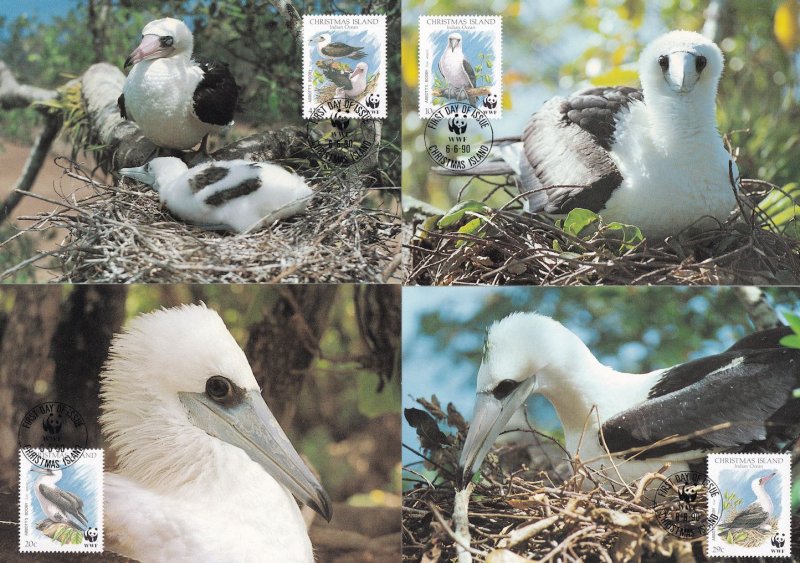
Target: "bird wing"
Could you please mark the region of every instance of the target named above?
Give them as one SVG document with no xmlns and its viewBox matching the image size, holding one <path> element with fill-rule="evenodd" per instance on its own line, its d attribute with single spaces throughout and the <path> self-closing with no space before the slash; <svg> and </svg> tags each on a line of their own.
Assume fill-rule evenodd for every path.
<svg viewBox="0 0 800 563">
<path fill-rule="evenodd" d="M 366 53 L 363 52 L 362 47 L 356 47 L 340 42 L 332 42 L 322 49 L 323 53 L 328 56 L 335 57 L 345 57 L 352 58 L 357 60 L 366 57 Z"/>
<path fill-rule="evenodd" d="M 470 88 L 474 88 L 476 83 L 476 78 L 474 70 L 472 66 L 468 60 L 464 57 L 462 64 L 463 70 L 467 75 L 469 80 Z"/>
<path fill-rule="evenodd" d="M 661 440 L 675 436 L 689 436 L 677 442 L 648 449 L 636 457 L 640 459 L 696 450 L 733 449 L 745 446 L 752 450 L 766 440 L 789 438 L 798 431 L 797 413 L 800 408 L 800 398 L 793 398 L 793 392 L 800 384 L 800 351 L 788 348 L 741 351 L 737 350 L 727 351 L 715 357 L 713 365 L 710 358 L 687 363 L 663 372 L 662 382 L 671 378 L 694 382 L 684 387 L 651 397 L 634 407 L 617 414 L 603 423 L 602 428 L 605 441 L 611 453 L 649 446 Z M 726 427 L 690 437 L 697 430 L 706 429 L 728 422 Z M 685 371 L 700 370 L 704 375 L 686 377 Z M 663 383 L 662 391 L 673 386 Z"/>
<path fill-rule="evenodd" d="M 82 510 L 83 506 L 83 501 L 77 496 L 69 492 L 59 488 L 44 484 L 39 484 L 39 490 L 43 497 L 57 506 L 60 510 L 76 519 L 85 527 L 88 525 L 88 521 Z"/>
<path fill-rule="evenodd" d="M 118 108 L 119 108 L 121 117 L 126 120 L 128 119 L 125 103 L 124 94 L 121 94 L 118 98 L 117 102 Z"/>
<path fill-rule="evenodd" d="M 634 103 L 644 101 L 641 91 L 626 86 L 586 89 L 567 98 L 555 98 L 547 102 L 529 121 L 523 134 L 524 154 L 520 167 L 522 171 L 521 191 L 528 192 L 529 209 L 533 212 L 565 213 L 577 208 L 585 208 L 597 212 L 603 208 L 615 189 L 622 181 L 622 176 L 609 152 L 613 143 L 617 114 Z"/>
<path fill-rule="evenodd" d="M 725 530 L 741 528 L 743 529 L 756 528 L 766 521 L 769 515 L 758 503 L 752 503 L 733 517 L 732 520 L 720 524 L 721 529 Z"/>
<path fill-rule="evenodd" d="M 329 66 L 321 67 L 324 76 L 338 87 L 348 90 L 352 89 L 352 84 L 349 77 L 349 73 L 334 69 Z"/>
<path fill-rule="evenodd" d="M 203 78 L 197 86 L 193 96 L 193 107 L 196 115 L 202 122 L 222 126 L 227 125 L 233 121 L 234 113 L 237 108 L 239 89 L 227 64 L 203 59 L 195 59 L 203 72 Z"/>
</svg>

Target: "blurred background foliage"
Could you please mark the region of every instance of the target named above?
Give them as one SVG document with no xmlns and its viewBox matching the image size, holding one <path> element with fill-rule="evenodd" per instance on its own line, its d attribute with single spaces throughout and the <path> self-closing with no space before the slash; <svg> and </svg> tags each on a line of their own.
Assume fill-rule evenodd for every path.
<svg viewBox="0 0 800 563">
<path fill-rule="evenodd" d="M 798 19 L 800 0 L 556 0 L 541 3 L 516 0 L 496 0 L 488 4 L 474 0 L 445 0 L 434 3 L 424 0 L 403 0 L 403 56 L 404 176 L 403 185 L 408 194 L 448 210 L 466 181 L 428 174 L 432 163 L 425 153 L 422 122 L 417 118 L 417 21 L 420 14 L 491 13 L 503 15 L 503 118 L 492 121 L 495 137 L 519 135 L 525 122 L 548 98 L 596 85 L 638 85 L 636 62 L 641 49 L 651 40 L 670 29 L 703 30 L 704 26 L 716 25 L 716 40 L 725 54 L 726 64 L 718 94 L 718 122 L 720 131 L 728 137 L 737 154 L 739 168 L 744 178 L 757 178 L 782 186 L 800 179 L 800 35 Z M 488 184 L 478 181 L 471 184 L 461 199 L 478 199 L 490 191 Z M 490 201 L 496 205 L 508 199 L 500 194 Z"/>
<path fill-rule="evenodd" d="M 51 13 L 34 10 L 34 3 L 41 9 L 41 2 L 35 2 L 25 11 L 13 17 L 6 15 L 10 10 L 0 7 L 0 59 L 7 63 L 19 82 L 46 88 L 54 88 L 79 75 L 94 62 L 105 61 L 122 68 L 125 58 L 139 42 L 143 25 L 152 20 L 169 16 L 184 19 L 193 30 L 195 53 L 228 63 L 241 89 L 240 101 L 241 111 L 235 115 L 237 126 L 231 133 L 231 140 L 259 130 L 274 129 L 286 125 L 306 126 L 301 116 L 302 58 L 283 19 L 267 0 L 59 0 L 59 6 Z M 366 13 L 387 14 L 388 35 L 399 33 L 400 6 L 397 0 L 295 0 L 290 3 L 301 13 Z M 35 110 L 0 112 L 0 137 L 30 143 L 39 119 Z M 400 144 L 399 115 L 391 110 L 382 130 L 385 155 L 386 172 L 399 184 L 399 148 Z M 399 73 L 400 55 L 396 49 L 388 49 L 388 78 L 389 107 L 399 107 Z"/>
<path fill-rule="evenodd" d="M 476 379 L 486 333 L 492 323 L 516 311 L 535 311 L 554 318 L 578 335 L 601 362 L 623 372 L 643 373 L 723 351 L 740 338 L 755 330 L 732 288 L 642 287 L 543 288 L 428 288 L 408 287 L 403 292 L 403 408 L 420 407 L 414 400 L 436 395 L 444 409 L 451 402 L 467 420 L 471 419 L 474 402 Z M 563 438 L 559 422 L 548 400 L 535 395 L 527 402 L 529 418 L 536 428 L 559 439 Z M 800 290 L 796 288 L 765 288 L 769 302 L 782 314 L 800 312 Z M 423 468 L 415 454 L 404 448 L 403 463 L 433 479 L 435 474 L 430 468 Z M 419 451 L 420 446 L 415 431 L 403 420 L 403 443 Z M 794 491 L 800 504 L 800 481 Z M 442 426 L 443 432 L 452 433 L 453 429 Z"/>
<path fill-rule="evenodd" d="M 293 443 L 319 473 L 326 488 L 335 502 L 346 502 L 352 505 L 399 507 L 400 478 L 399 431 L 400 379 L 397 373 L 377 392 L 380 379 L 376 372 L 364 366 L 363 358 L 370 353 L 360 335 L 354 298 L 355 286 L 343 285 L 336 288 L 326 324 L 322 329 L 318 352 L 308 370 L 302 389 L 296 396 L 296 409 L 291 426 L 284 428 Z M 133 285 L 128 288 L 124 306 L 126 321 L 141 313 L 181 304 L 202 302 L 218 312 L 241 347 L 245 350 L 251 329 L 270 314 L 281 294 L 278 286 L 252 285 Z M 16 295 L 24 286 L 0 286 L 0 342 L 5 323 L 12 312 Z M 62 303 L 68 301 L 75 287 L 48 288 L 35 286 L 47 290 L 60 290 Z M 39 388 L 42 400 L 57 400 L 49 395 L 54 391 L 46 383 Z"/>
</svg>

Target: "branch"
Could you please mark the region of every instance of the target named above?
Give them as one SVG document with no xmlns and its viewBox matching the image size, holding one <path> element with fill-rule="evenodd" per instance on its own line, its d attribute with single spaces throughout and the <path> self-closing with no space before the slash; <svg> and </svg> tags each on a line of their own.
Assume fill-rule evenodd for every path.
<svg viewBox="0 0 800 563">
<path fill-rule="evenodd" d="M 302 40 L 302 18 L 289 0 L 268 0 L 278 11 L 284 19 L 287 28 L 293 36 L 300 49 L 303 49 Z"/>
<path fill-rule="evenodd" d="M 49 100 L 56 98 L 58 93 L 54 90 L 50 90 L 27 85 L 22 85 L 17 82 L 11 71 L 4 61 L 0 60 L 0 108 L 8 110 L 11 109 L 24 108 L 30 106 L 33 102 Z"/>
</svg>

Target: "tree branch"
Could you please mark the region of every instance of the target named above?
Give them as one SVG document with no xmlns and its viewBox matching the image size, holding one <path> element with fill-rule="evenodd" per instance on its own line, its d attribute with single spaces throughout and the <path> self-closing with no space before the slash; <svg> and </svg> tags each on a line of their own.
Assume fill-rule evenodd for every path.
<svg viewBox="0 0 800 563">
<path fill-rule="evenodd" d="M 19 84 L 4 61 L 0 60 L 0 108 L 8 110 L 27 107 L 34 102 L 54 99 L 58 96 L 56 91 L 32 86 Z"/>
<path fill-rule="evenodd" d="M 295 41 L 301 49 L 303 48 L 302 41 L 302 19 L 298 12 L 289 0 L 268 0 L 278 11 L 284 19 L 287 28 L 295 39 Z"/>
</svg>

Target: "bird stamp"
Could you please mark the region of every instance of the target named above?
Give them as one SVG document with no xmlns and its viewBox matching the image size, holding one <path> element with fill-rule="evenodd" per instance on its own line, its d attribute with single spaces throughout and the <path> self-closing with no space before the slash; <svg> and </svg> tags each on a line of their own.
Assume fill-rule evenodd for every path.
<svg viewBox="0 0 800 563">
<path fill-rule="evenodd" d="M 19 551 L 23 553 L 38 552 L 85 553 L 103 552 L 103 449 L 85 449 L 76 463 L 60 468 L 49 468 L 38 465 L 30 460 L 31 456 L 19 449 L 20 480 L 19 485 Z M 38 455 L 44 459 L 52 457 L 47 448 L 36 448 Z"/>
<path fill-rule="evenodd" d="M 489 118 L 500 118 L 502 111 L 502 18 L 498 16 L 486 16 L 453 15 L 449 16 L 421 16 L 419 22 L 419 114 L 422 119 L 428 119 L 446 104 L 457 102 L 467 103 L 478 108 Z"/>
<path fill-rule="evenodd" d="M 387 94 L 386 15 L 303 15 L 303 115 L 304 119 L 319 118 L 319 107 L 326 111 L 322 117 L 329 117 L 341 110 L 344 101 L 354 101 L 369 111 L 365 112 L 351 112 L 350 117 L 356 119 L 382 119 L 386 117 Z"/>
<path fill-rule="evenodd" d="M 708 474 L 719 486 L 722 502 L 720 517 L 717 526 L 708 531 L 707 556 L 712 557 L 789 557 L 791 545 L 791 458 L 789 453 L 737 453 L 733 454 L 709 454 L 708 459 Z"/>
</svg>

